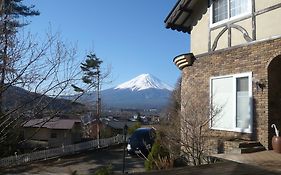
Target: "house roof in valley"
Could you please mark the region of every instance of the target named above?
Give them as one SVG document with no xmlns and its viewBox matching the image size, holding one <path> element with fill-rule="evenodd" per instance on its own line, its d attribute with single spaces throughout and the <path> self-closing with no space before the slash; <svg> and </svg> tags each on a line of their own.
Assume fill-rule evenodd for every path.
<svg viewBox="0 0 281 175">
<path fill-rule="evenodd" d="M 178 0 L 172 10 L 168 15 L 164 21 L 166 25 L 166 28 L 186 33 L 186 32 L 190 33 L 192 29 L 192 28 L 206 11 L 208 9 L 203 5 L 207 4 L 209 6 L 208 2 L 205 0 Z"/>
<path fill-rule="evenodd" d="M 81 122 L 80 120 L 72 119 L 60 119 L 56 118 L 50 119 L 45 118 L 41 119 L 34 119 L 30 120 L 23 125 L 23 127 L 27 128 L 28 127 L 39 128 L 39 127 L 43 128 L 54 129 L 69 129 L 73 128 L 73 127 L 75 123 L 79 123 Z"/>
</svg>

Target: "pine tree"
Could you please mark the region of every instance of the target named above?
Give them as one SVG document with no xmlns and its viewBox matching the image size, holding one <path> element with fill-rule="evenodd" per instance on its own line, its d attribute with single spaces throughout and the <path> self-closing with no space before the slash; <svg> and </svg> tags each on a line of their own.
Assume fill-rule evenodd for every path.
<svg viewBox="0 0 281 175">
<path fill-rule="evenodd" d="M 93 88 L 95 89 L 97 94 L 96 99 L 96 116 L 98 123 L 101 113 L 101 100 L 100 96 L 101 84 L 101 79 L 105 78 L 100 76 L 102 75 L 101 74 L 100 67 L 103 61 L 94 54 L 92 53 L 91 53 L 85 57 L 87 58 L 83 64 L 82 62 L 80 67 L 83 73 L 82 80 L 83 83 L 87 84 L 88 88 L 87 87 L 88 90 Z M 76 92 L 85 92 L 86 90 L 79 87 L 75 85 L 72 85 L 72 86 Z M 99 123 L 97 125 L 97 136 L 98 140 L 100 138 L 100 134 Z"/>
<path fill-rule="evenodd" d="M 82 81 L 87 84 L 91 86 L 92 87 L 97 87 L 99 82 L 98 79 L 100 76 L 100 66 L 102 62 L 99 58 L 96 57 L 96 55 L 91 53 L 92 54 L 87 55 L 87 60 L 86 58 L 85 63 L 81 63 L 81 65 L 80 67 L 84 74 L 82 78 Z"/>
<path fill-rule="evenodd" d="M 82 78 L 82 81 L 87 84 L 88 84 L 89 88 L 95 88 L 96 90 L 97 95 L 96 106 L 96 114 L 97 118 L 100 118 L 101 112 L 101 107 L 100 88 L 101 78 L 100 65 L 101 65 L 103 61 L 100 60 L 96 55 L 91 53 L 92 54 L 87 55 L 87 60 L 86 58 L 85 63 L 81 63 L 81 65 L 80 67 L 84 74 Z"/>
<path fill-rule="evenodd" d="M 7 78 L 7 74 L 17 74 L 16 69 L 12 66 L 15 58 L 11 57 L 13 56 L 13 49 L 16 44 L 15 38 L 18 30 L 22 27 L 28 24 L 28 22 L 21 22 L 22 17 L 35 16 L 40 14 L 37 10 L 33 10 L 34 6 L 27 6 L 22 4 L 22 0 L 1 0 L 0 11 L 1 22 L 0 25 L 0 66 L 1 64 L 0 71 L 1 74 L 0 79 L 0 114 L 3 113 L 3 93 L 7 87 L 5 85 L 9 82 L 6 82 Z"/>
<path fill-rule="evenodd" d="M 72 84 L 72 86 L 76 92 L 84 92 L 90 89 L 94 88 L 98 89 L 100 85 L 101 78 L 101 74 L 100 67 L 103 61 L 99 60 L 101 59 L 95 56 L 97 55 L 90 53 L 92 54 L 87 55 L 86 58 L 85 62 L 80 64 L 82 65 L 80 67 L 81 69 L 83 74 L 82 79 L 81 77 L 83 83 L 85 83 L 88 87 L 85 89 L 82 88 Z"/>
<path fill-rule="evenodd" d="M 13 85 L 15 82 L 19 80 L 22 73 L 18 71 L 15 67 L 15 63 L 20 57 L 19 53 L 17 53 L 15 48 L 18 44 L 17 35 L 20 28 L 30 23 L 22 20 L 26 17 L 39 15 L 39 11 L 34 10 L 34 6 L 27 6 L 22 3 L 22 0 L 0 0 L 0 144 L 1 156 L 7 155 L 11 152 L 13 152 L 15 148 L 18 131 L 13 128 L 18 124 L 16 119 L 9 116 L 5 113 L 4 104 L 4 98 L 3 94 L 9 86 Z"/>
</svg>

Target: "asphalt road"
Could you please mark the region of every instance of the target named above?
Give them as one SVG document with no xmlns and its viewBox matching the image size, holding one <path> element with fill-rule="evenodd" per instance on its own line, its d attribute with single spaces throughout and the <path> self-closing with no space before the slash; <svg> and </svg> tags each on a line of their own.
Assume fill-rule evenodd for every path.
<svg viewBox="0 0 281 175">
<path fill-rule="evenodd" d="M 54 159 L 45 161 L 37 162 L 28 165 L 24 165 L 3 170 L 0 171 L 0 174 L 30 174 L 34 175 L 36 174 L 45 175 L 49 175 L 56 174 L 63 175 L 70 174 L 76 170 L 79 175 L 81 174 L 85 175 L 89 174 L 93 174 L 98 168 L 105 166 L 111 165 L 114 172 L 121 173 L 123 168 L 123 149 L 120 147 L 116 148 L 109 148 L 100 150 L 96 150 L 69 156 Z M 144 160 L 138 157 L 132 157 L 126 154 L 125 172 L 133 173 L 134 172 L 141 172 L 145 171 L 144 168 Z"/>
</svg>

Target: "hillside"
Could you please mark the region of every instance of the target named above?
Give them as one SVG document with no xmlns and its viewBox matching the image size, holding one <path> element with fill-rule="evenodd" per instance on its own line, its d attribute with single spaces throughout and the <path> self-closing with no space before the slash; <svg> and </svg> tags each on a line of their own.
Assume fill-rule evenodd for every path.
<svg viewBox="0 0 281 175">
<path fill-rule="evenodd" d="M 30 92 L 22 88 L 14 86 L 10 86 L 4 93 L 4 98 L 3 102 L 4 106 L 5 109 L 10 110 L 15 109 L 21 107 L 24 111 L 35 110 L 33 109 L 39 110 L 46 107 L 46 110 L 51 111 L 60 111 L 63 113 L 68 113 L 79 112 L 79 110 L 84 110 L 86 109 L 84 105 L 80 103 L 74 102 L 74 103 L 69 100 L 56 98 L 56 99 L 49 97 L 48 96 Z"/>
<path fill-rule="evenodd" d="M 101 91 L 102 104 L 104 108 L 119 108 L 148 109 L 155 108 L 160 109 L 166 106 L 169 100 L 172 89 L 171 87 L 163 82 L 157 78 L 149 74 L 143 74 L 136 77 L 113 88 L 108 89 Z M 96 96 L 96 92 L 91 92 L 83 95 L 78 101 L 85 104 L 95 104 Z M 76 98 L 74 96 L 66 96 L 62 98 L 71 99 Z"/>
</svg>

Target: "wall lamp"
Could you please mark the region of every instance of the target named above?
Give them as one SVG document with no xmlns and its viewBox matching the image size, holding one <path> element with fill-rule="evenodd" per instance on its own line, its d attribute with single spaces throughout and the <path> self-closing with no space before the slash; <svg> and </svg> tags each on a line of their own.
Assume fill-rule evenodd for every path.
<svg viewBox="0 0 281 175">
<path fill-rule="evenodd" d="M 266 86 L 265 84 L 265 80 L 261 79 L 262 80 L 257 80 L 255 83 L 257 91 L 261 90 L 262 92 Z"/>
<path fill-rule="evenodd" d="M 185 53 L 187 54 L 183 54 L 176 56 L 173 60 L 174 64 L 181 70 L 184 68 L 188 66 L 192 66 L 193 62 L 194 62 L 195 58 L 193 54 L 194 53 Z"/>
</svg>

